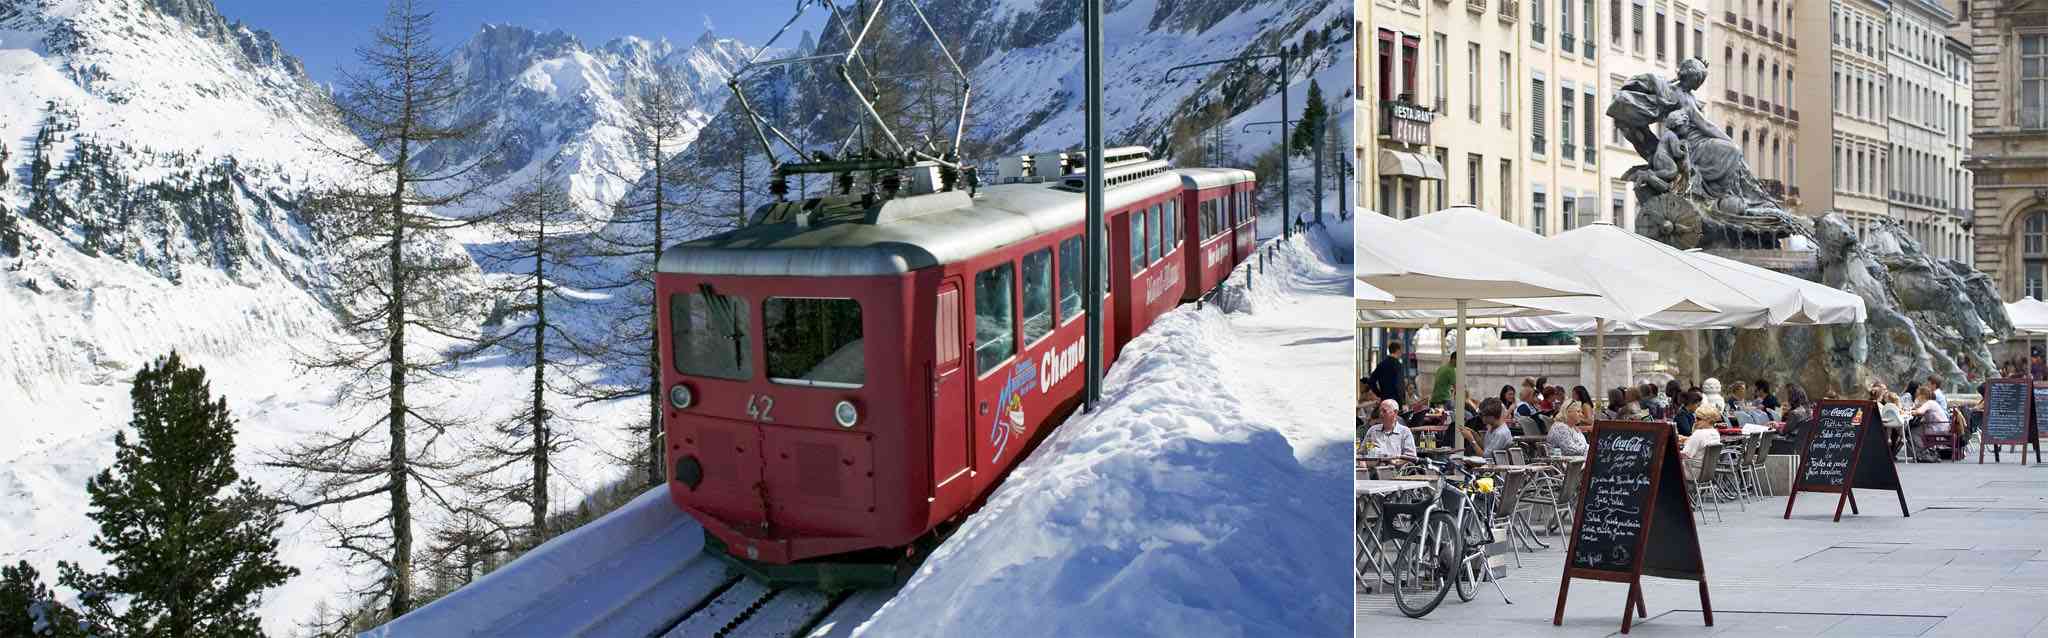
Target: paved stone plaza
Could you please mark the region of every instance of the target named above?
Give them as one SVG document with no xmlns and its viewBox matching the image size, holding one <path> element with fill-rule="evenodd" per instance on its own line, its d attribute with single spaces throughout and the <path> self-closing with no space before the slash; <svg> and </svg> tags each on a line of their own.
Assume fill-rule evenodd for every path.
<svg viewBox="0 0 2048 638">
<path fill-rule="evenodd" d="M 1858 490 L 1859 517 L 1844 513 L 1841 523 L 1830 522 L 1837 496 L 1802 492 L 1791 520 L 1783 520 L 1785 496 L 1723 506 L 1724 523 L 1708 512 L 1700 534 L 1716 626 L 1704 627 L 1695 583 L 1644 576 L 1648 619 L 1637 619 L 1630 636 L 1891 636 L 2048 637 L 2048 466 L 2020 466 L 2009 453 L 2004 465 L 1961 463 L 1899 465 L 1912 517 L 1902 518 L 1892 492 Z M 1618 634 L 1627 585 L 1574 579 L 1562 627 L 1551 626 L 1564 555 L 1563 537 L 1544 536 L 1551 549 L 1522 554 L 1519 568 L 1511 557 L 1503 587 L 1515 603 L 1507 606 L 1488 584 L 1472 602 L 1459 603 L 1454 593 L 1426 619 L 1408 619 L 1395 608 L 1391 595 L 1360 595 L 1356 611 L 1356 636 L 1597 636 Z"/>
</svg>

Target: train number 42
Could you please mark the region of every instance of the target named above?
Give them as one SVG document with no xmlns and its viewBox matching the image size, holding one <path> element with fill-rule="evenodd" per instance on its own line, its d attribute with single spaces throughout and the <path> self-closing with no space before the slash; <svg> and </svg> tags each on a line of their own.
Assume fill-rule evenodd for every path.
<svg viewBox="0 0 2048 638">
<path fill-rule="evenodd" d="M 748 396 L 747 415 L 755 420 L 773 422 L 771 413 L 774 402 L 771 396 L 763 394 L 752 394 Z"/>
</svg>

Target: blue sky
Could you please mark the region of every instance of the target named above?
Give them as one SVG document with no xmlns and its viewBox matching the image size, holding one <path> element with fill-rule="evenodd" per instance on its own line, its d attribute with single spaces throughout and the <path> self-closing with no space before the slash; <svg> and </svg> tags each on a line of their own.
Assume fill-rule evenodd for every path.
<svg viewBox="0 0 2048 638">
<path fill-rule="evenodd" d="M 629 34 L 650 39 L 666 38 L 682 46 L 696 39 L 711 25 L 720 34 L 759 46 L 795 13 L 796 0 L 586 0 L 578 2 L 535 0 L 427 0 L 421 4 L 434 12 L 441 46 L 457 47 L 485 23 L 511 24 L 541 31 L 561 29 L 592 45 Z M 376 0 L 281 1 L 277 0 L 214 0 L 224 16 L 273 33 L 289 51 L 304 61 L 311 76 L 324 83 L 335 79 L 337 67 L 353 64 L 355 47 L 367 42 L 369 30 L 381 21 L 386 3 Z M 822 9 L 815 8 L 777 45 L 794 46 L 805 24 L 815 30 L 822 22 Z"/>
</svg>

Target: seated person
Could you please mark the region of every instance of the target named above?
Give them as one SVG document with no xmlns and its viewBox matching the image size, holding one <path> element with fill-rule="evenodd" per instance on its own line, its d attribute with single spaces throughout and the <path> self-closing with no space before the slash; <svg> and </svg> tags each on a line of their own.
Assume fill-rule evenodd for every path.
<svg viewBox="0 0 2048 638">
<path fill-rule="evenodd" d="M 1916 439 L 1925 434 L 1938 434 L 1953 432 L 1949 412 L 1942 405 L 1940 400 L 1935 396 L 1935 390 L 1927 384 L 1916 388 L 1918 404 L 1911 412 L 1913 427 L 1912 436 Z M 1933 460 L 1924 449 L 1915 462 L 1928 462 Z"/>
<path fill-rule="evenodd" d="M 1505 452 L 1515 445 L 1514 436 L 1504 416 L 1504 408 L 1498 399 L 1490 398 L 1479 406 L 1480 419 L 1487 429 L 1483 442 L 1481 456 L 1491 458 L 1497 452 Z"/>
<path fill-rule="evenodd" d="M 1708 446 L 1721 444 L 1723 441 L 1717 428 L 1706 425 L 1721 422 L 1723 417 L 1719 410 L 1709 405 L 1701 405 L 1696 411 L 1695 420 L 1700 426 L 1695 428 L 1690 435 L 1681 437 L 1681 456 L 1685 470 L 1684 476 L 1689 482 L 1698 476 L 1702 463 L 1711 461 L 1717 463 L 1719 459 L 1707 459 L 1701 458 Z"/>
<path fill-rule="evenodd" d="M 1414 436 L 1409 427 L 1402 423 L 1398 413 L 1398 406 L 1392 399 L 1382 401 L 1377 412 L 1380 419 L 1366 430 L 1365 441 L 1369 448 L 1364 455 L 1368 458 L 1394 458 L 1394 464 L 1399 465 L 1418 456 Z"/>
<path fill-rule="evenodd" d="M 1583 456 L 1587 453 L 1588 444 L 1584 434 L 1574 427 L 1561 426 L 1550 428 L 1546 437 L 1546 442 L 1550 447 L 1552 455 L 1563 456 Z"/>
</svg>

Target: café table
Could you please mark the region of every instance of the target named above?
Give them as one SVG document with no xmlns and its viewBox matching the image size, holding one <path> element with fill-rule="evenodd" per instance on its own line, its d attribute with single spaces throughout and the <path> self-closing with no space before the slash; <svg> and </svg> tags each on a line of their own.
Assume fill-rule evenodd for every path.
<svg viewBox="0 0 2048 638">
<path fill-rule="evenodd" d="M 1357 501 L 1354 540 L 1357 551 L 1354 567 L 1355 579 L 1369 593 L 1375 591 L 1381 583 L 1376 566 L 1383 544 L 1379 531 L 1381 508 L 1389 498 L 1413 492 L 1426 493 L 1430 486 L 1427 482 L 1411 480 L 1355 480 L 1354 493 Z"/>
</svg>

